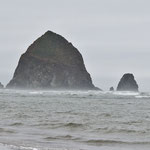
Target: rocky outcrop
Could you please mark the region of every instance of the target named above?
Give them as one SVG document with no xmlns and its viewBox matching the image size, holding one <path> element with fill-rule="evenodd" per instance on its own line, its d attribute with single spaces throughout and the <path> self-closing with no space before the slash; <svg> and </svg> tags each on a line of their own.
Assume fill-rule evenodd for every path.
<svg viewBox="0 0 150 150">
<path fill-rule="evenodd" d="M 1 81 L 0 84 L 0 89 L 3 89 L 4 87 L 4 85 L 2 85 Z"/>
<path fill-rule="evenodd" d="M 9 83 L 6 88 L 14 88 L 37 89 L 84 89 L 82 90 L 88 89 L 93 90 L 98 89 L 93 85 L 90 74 L 87 71 L 84 64 L 83 59 L 79 51 L 70 43 L 64 38 L 61 36 L 57 34 L 50 31 L 48 31 L 42 36 L 33 43 L 21 57 L 18 65 L 15 71 L 13 78 Z"/>
<path fill-rule="evenodd" d="M 110 87 L 109 91 L 114 91 L 114 87 Z"/>
<path fill-rule="evenodd" d="M 132 74 L 126 73 L 128 74 L 124 74 L 119 83 L 117 89 L 117 91 L 131 91 L 138 92 L 138 88 L 139 88 L 137 83 L 135 79 L 134 78 L 133 74 Z"/>
</svg>

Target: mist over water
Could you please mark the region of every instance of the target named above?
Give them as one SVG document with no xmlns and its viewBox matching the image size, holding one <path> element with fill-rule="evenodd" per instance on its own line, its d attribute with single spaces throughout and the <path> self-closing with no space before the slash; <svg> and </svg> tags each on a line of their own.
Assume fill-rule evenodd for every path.
<svg viewBox="0 0 150 150">
<path fill-rule="evenodd" d="M 150 110 L 149 112 L 150 104 L 150 93 L 111 92 L 89 91 L 85 92 L 81 91 L 34 91 L 12 90 L 0 90 L 0 144 L 0 149 L 3 150 L 132 150 L 136 149 L 139 150 L 148 150 L 150 146 Z"/>
</svg>

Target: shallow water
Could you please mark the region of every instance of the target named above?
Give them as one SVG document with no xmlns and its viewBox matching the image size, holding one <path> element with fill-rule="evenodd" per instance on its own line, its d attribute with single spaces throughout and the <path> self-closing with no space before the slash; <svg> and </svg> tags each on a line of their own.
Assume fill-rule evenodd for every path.
<svg viewBox="0 0 150 150">
<path fill-rule="evenodd" d="M 85 92 L 81 91 L 39 91 L 7 90 L 0 90 L 0 150 L 149 150 L 150 146 L 150 94 L 148 93 L 113 92 L 109 92 L 89 91 Z"/>
</svg>

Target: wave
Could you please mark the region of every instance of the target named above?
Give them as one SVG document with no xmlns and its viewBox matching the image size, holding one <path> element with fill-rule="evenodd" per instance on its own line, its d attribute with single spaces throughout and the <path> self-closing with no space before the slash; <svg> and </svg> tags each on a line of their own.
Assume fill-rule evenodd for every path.
<svg viewBox="0 0 150 150">
<path fill-rule="evenodd" d="M 136 96 L 140 94 L 139 92 L 135 92 L 127 91 L 118 91 L 114 92 L 111 94 L 116 95 L 129 96 Z"/>
<path fill-rule="evenodd" d="M 83 124 L 77 123 L 68 123 L 64 125 L 65 127 L 76 128 L 83 127 Z"/>
<path fill-rule="evenodd" d="M 24 123 L 17 122 L 15 123 L 10 124 L 10 126 L 22 126 L 23 124 Z"/>
<path fill-rule="evenodd" d="M 45 148 L 41 147 L 43 148 L 39 148 L 28 146 L 22 146 L 12 145 L 0 143 L 0 150 L 76 150 L 78 149 L 74 149 L 70 148 L 72 149 L 62 148 L 55 148 L 57 147 L 51 148 Z"/>
<path fill-rule="evenodd" d="M 145 96 L 141 95 L 139 95 L 137 96 L 134 97 L 141 99 L 139 98 L 150 98 L 150 95 L 143 95 Z"/>
<path fill-rule="evenodd" d="M 103 97 L 112 98 L 117 98 L 117 97 L 121 98 L 125 97 L 126 98 L 127 96 L 133 98 L 150 98 L 150 93 L 145 93 L 126 91 L 113 91 L 115 92 L 109 91 L 77 91 L 64 91 L 46 90 L 28 90 L 3 90 L 0 94 L 5 95 L 17 96 L 22 97 L 36 97 L 38 95 L 40 97 L 47 97 L 51 96 L 58 97 L 62 96 L 60 97 L 83 98 L 105 98 Z"/>
<path fill-rule="evenodd" d="M 138 145 L 136 144 L 141 145 L 150 145 L 150 141 L 126 141 L 112 140 L 108 140 L 98 139 L 94 139 L 92 140 L 82 141 L 88 144 L 101 145 L 106 144 L 104 145 L 114 144 L 118 144 L 116 145 L 121 144 L 126 144 L 131 145 L 135 144 Z"/>
<path fill-rule="evenodd" d="M 62 96 L 66 97 L 83 98 L 92 98 L 90 97 L 94 98 L 96 95 L 97 99 L 98 97 L 109 96 L 110 98 L 114 98 L 114 96 L 117 97 L 119 96 L 120 99 L 120 95 L 122 97 L 127 97 L 125 96 L 131 97 L 129 96 L 136 98 L 150 98 L 150 94 L 148 93 L 144 93 L 144 94 L 139 92 L 125 91 L 113 91 L 115 92 L 107 91 L 31 91 L 27 93 L 32 96 L 36 95 L 45 96 Z"/>
<path fill-rule="evenodd" d="M 142 129 L 144 130 L 140 129 L 141 130 L 136 129 L 138 130 L 134 129 L 122 129 L 116 128 L 102 127 L 104 128 L 99 128 L 95 129 L 94 133 L 95 132 L 101 132 L 110 134 L 111 133 L 122 133 L 129 134 L 127 133 L 140 134 L 144 134 L 149 133 L 149 131 L 145 129 L 146 130 Z"/>
<path fill-rule="evenodd" d="M 85 127 L 84 126 L 84 124 L 76 123 L 71 123 L 73 122 L 69 123 L 44 123 L 34 124 L 30 126 L 45 128 L 46 129 L 51 129 L 64 128 L 68 128 L 72 129 L 79 128 L 77 129 Z"/>
<path fill-rule="evenodd" d="M 0 133 L 7 133 L 11 134 L 16 133 L 15 131 L 11 130 L 3 129 L 5 128 L 0 128 Z"/>
<path fill-rule="evenodd" d="M 0 147 L 0 149 L 3 150 L 40 150 L 40 149 L 32 147 L 18 146 L 13 145 L 3 144 L 1 142 Z"/>
<path fill-rule="evenodd" d="M 65 136 L 61 136 L 51 137 L 47 137 L 43 139 L 47 140 L 82 140 L 80 138 L 69 135 L 63 135 Z"/>
</svg>

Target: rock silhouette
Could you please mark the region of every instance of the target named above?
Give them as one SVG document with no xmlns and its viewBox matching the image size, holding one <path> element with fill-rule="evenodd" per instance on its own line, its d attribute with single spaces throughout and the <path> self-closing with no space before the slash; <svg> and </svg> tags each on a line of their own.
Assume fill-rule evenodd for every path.
<svg viewBox="0 0 150 150">
<path fill-rule="evenodd" d="M 6 88 L 14 88 L 37 89 L 82 89 L 96 90 L 99 89 L 95 87 L 92 82 L 90 74 L 87 71 L 85 67 L 83 59 L 79 51 L 70 43 L 63 37 L 53 32 L 49 31 L 48 31 L 34 42 L 21 57 L 19 61 L 19 63 L 15 71 L 13 78 L 9 83 Z"/>
<path fill-rule="evenodd" d="M 114 87 L 110 87 L 109 91 L 114 91 Z"/>
<path fill-rule="evenodd" d="M 2 85 L 1 81 L 0 84 L 0 89 L 3 89 L 4 87 L 4 85 Z"/>
<path fill-rule="evenodd" d="M 129 73 L 125 74 L 124 74 L 119 83 L 117 89 L 117 91 L 131 91 L 138 92 L 138 88 L 139 88 L 137 83 L 135 79 L 134 80 L 134 75 Z"/>
</svg>

